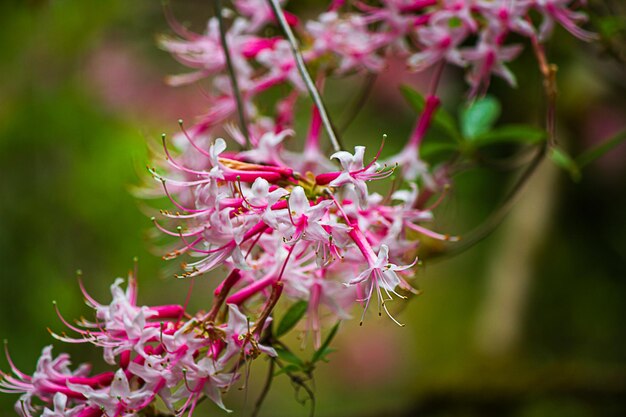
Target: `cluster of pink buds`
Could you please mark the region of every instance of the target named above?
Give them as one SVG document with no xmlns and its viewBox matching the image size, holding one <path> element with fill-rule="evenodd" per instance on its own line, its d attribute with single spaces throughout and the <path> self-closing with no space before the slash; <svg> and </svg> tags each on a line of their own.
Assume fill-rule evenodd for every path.
<svg viewBox="0 0 626 417">
<path fill-rule="evenodd" d="M 95 321 L 89 322 L 83 319 L 74 324 L 69 323 L 59 314 L 60 318 L 77 337 L 52 334 L 55 338 L 68 343 L 89 343 L 103 349 L 103 358 L 115 370 L 93 375 L 89 374 L 91 365 L 84 364 L 71 371 L 69 357 L 66 353 L 53 358 L 51 346 L 44 348 L 33 375 L 28 375 L 19 370 L 7 356 L 13 375 L 3 374 L 0 383 L 0 392 L 22 394 L 15 407 L 16 412 L 23 417 L 38 415 L 49 417 L 108 417 L 133 416 L 153 409 L 157 396 L 173 415 L 192 414 L 199 401 L 206 396 L 225 411 L 221 393 L 231 387 L 239 378 L 242 363 L 261 354 L 276 356 L 274 349 L 259 343 L 260 337 L 270 322 L 266 315 L 256 322 L 251 322 L 234 303 L 227 306 L 227 319 L 218 324 L 216 309 L 190 317 L 180 305 L 138 306 L 136 281 L 131 274 L 126 292 L 121 287 L 123 280 L 119 279 L 111 286 L 112 300 L 108 305 L 99 304 L 82 289 L 88 305 L 95 310 Z"/>
</svg>

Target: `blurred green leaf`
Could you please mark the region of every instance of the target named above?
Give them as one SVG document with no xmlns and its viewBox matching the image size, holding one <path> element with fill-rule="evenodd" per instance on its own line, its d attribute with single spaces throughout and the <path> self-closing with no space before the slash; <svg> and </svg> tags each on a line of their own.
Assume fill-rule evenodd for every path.
<svg viewBox="0 0 626 417">
<path fill-rule="evenodd" d="M 541 129 L 526 125 L 506 125 L 481 134 L 474 138 L 473 142 L 478 146 L 486 146 L 501 143 L 517 143 L 536 144 L 546 139 L 546 132 Z"/>
<path fill-rule="evenodd" d="M 450 153 L 459 151 L 459 147 L 457 143 L 443 142 L 425 142 L 421 145 L 420 152 L 420 156 L 424 159 L 429 160 L 438 156 Z"/>
<path fill-rule="evenodd" d="M 499 101 L 495 98 L 491 96 L 486 96 L 476 100 L 468 106 L 462 109 L 460 116 L 461 130 L 464 137 L 469 139 L 473 139 L 489 131 L 500 115 L 501 111 L 501 107 Z"/>
<path fill-rule="evenodd" d="M 559 148 L 553 148 L 550 153 L 550 159 L 558 166 L 568 172 L 573 181 L 579 181 L 581 177 L 580 168 L 571 156 L 566 153 L 566 152 Z"/>
<path fill-rule="evenodd" d="M 461 134 L 453 117 L 440 106 L 435 112 L 433 118 L 432 123 L 450 136 L 450 137 L 460 141 L 462 140 Z M 407 86 L 401 86 L 400 88 L 403 95 L 412 107 L 420 114 L 423 112 L 425 105 L 425 99 L 419 92 Z"/>
<path fill-rule="evenodd" d="M 576 159 L 576 163 L 579 168 L 582 168 L 604 155 L 626 140 L 626 130 L 623 130 L 614 136 L 610 138 L 602 143 L 592 148 L 587 150 L 580 155 Z"/>
<path fill-rule="evenodd" d="M 606 16 L 600 19 L 596 19 L 596 26 L 599 27 L 601 34 L 605 37 L 610 37 L 622 31 L 626 30 L 626 18 L 622 16 Z"/>
<path fill-rule="evenodd" d="M 275 332 L 275 336 L 279 337 L 285 334 L 295 326 L 305 314 L 308 306 L 308 303 L 305 301 L 298 301 L 290 307 L 280 322 Z"/>
<path fill-rule="evenodd" d="M 311 362 L 314 363 L 320 360 L 326 358 L 324 357 L 333 350 L 329 350 L 329 346 L 332 340 L 335 336 L 339 327 L 340 322 L 337 322 L 330 331 L 328 335 L 320 347 L 313 355 Z"/>
<path fill-rule="evenodd" d="M 278 358 L 285 362 L 295 365 L 301 368 L 304 366 L 304 362 L 297 356 L 289 350 L 281 347 L 275 347 L 276 353 L 277 351 Z"/>
<path fill-rule="evenodd" d="M 283 367 L 273 374 L 276 376 L 286 373 L 298 372 L 302 369 L 296 365 L 290 364 Z"/>
</svg>

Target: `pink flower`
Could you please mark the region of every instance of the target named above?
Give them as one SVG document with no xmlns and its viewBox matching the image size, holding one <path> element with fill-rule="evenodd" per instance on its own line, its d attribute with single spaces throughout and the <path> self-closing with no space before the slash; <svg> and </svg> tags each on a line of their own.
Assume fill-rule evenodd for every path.
<svg viewBox="0 0 626 417">
<path fill-rule="evenodd" d="M 251 333 L 254 323 L 249 320 L 240 310 L 238 306 L 234 304 L 228 304 L 228 321 L 224 327 L 226 335 L 227 348 L 222 359 L 223 361 L 227 360 L 236 355 L 243 355 L 243 357 L 257 357 L 261 352 L 275 358 L 277 354 L 274 348 L 259 343 L 259 336 L 262 332 Z M 271 324 L 270 320 L 264 323 L 264 328 Z"/>
<path fill-rule="evenodd" d="M 266 0 L 234 0 L 234 5 L 238 12 L 250 19 L 247 31 L 251 33 L 255 33 L 260 29 L 267 24 L 275 21 L 274 13 Z M 285 15 L 287 22 L 292 26 L 297 24 L 298 20 L 295 15 L 286 12 Z M 280 3 L 282 4 L 286 3 L 286 0 L 281 0 Z"/>
<path fill-rule="evenodd" d="M 91 406 L 100 408 L 107 416 L 120 416 L 132 411 L 144 409 L 152 400 L 155 394 L 150 390 L 145 387 L 135 390 L 131 390 L 127 376 L 123 370 L 119 369 L 115 374 L 110 386 L 102 389 L 95 389 L 86 385 L 69 383 L 68 385 L 73 391 L 81 393 L 87 400 L 87 404 Z"/>
<path fill-rule="evenodd" d="M 463 62 L 460 56 L 458 48 L 470 33 L 472 29 L 467 26 L 467 22 L 462 19 L 454 13 L 443 10 L 436 13 L 430 17 L 429 22 L 427 26 L 419 27 L 416 31 L 422 49 L 409 57 L 407 63 L 414 71 L 420 71 L 434 64 L 443 60 L 456 65 L 463 66 Z"/>
<path fill-rule="evenodd" d="M 282 233 L 292 244 L 302 239 L 307 241 L 326 242 L 330 236 L 319 222 L 333 202 L 328 200 L 321 201 L 317 204 L 311 205 L 302 187 L 298 186 L 293 188 L 289 196 L 289 219 L 283 223 Z"/>
<path fill-rule="evenodd" d="M 389 262 L 388 254 L 389 250 L 388 245 L 381 244 L 378 255 L 374 255 L 369 247 L 365 252 L 367 254 L 366 259 L 368 263 L 368 267 L 364 270 L 355 278 L 349 281 L 346 285 L 365 284 L 364 294 L 365 308 L 364 314 L 367 309 L 375 290 L 378 298 L 378 305 L 380 315 L 381 305 L 392 320 L 399 324 L 389 313 L 384 302 L 391 300 L 393 294 L 400 298 L 405 298 L 395 291 L 396 287 L 400 285 L 401 281 L 396 272 L 404 271 L 414 266 L 417 260 L 411 264 L 403 266 L 398 266 Z"/>
<path fill-rule="evenodd" d="M 171 53 L 183 64 L 189 67 L 198 69 L 197 71 L 183 75 L 168 77 L 169 84 L 176 86 L 195 82 L 208 76 L 217 74 L 225 70 L 226 62 L 220 38 L 219 25 L 217 18 L 213 18 L 208 22 L 206 34 L 201 35 L 195 34 L 176 26 L 179 35 L 186 38 L 182 40 L 163 36 L 159 40 L 160 47 Z M 242 34 L 248 24 L 243 20 L 237 20 L 227 34 L 227 40 L 231 54 L 231 58 L 236 69 L 236 73 L 241 79 L 242 83 L 246 85 L 246 79 L 252 75 L 252 69 L 243 55 L 243 51 L 249 49 L 248 43 L 254 43 L 256 39 Z"/>
<path fill-rule="evenodd" d="M 367 28 L 367 22 L 358 15 L 349 15 L 340 17 L 337 12 L 328 12 L 321 15 L 318 21 L 311 21 L 307 23 L 306 27 L 313 39 L 312 51 L 315 57 L 330 53 L 339 55 L 340 60 L 337 72 L 344 73 L 351 70 L 364 68 L 376 72 L 382 70 L 384 63 L 383 59 L 376 55 L 376 50 L 385 43 L 383 37 L 370 33 Z"/>
<path fill-rule="evenodd" d="M 386 178 L 392 174 L 392 170 L 380 171 L 379 166 L 376 162 L 378 155 L 365 167 L 363 161 L 365 149 L 363 146 L 356 146 L 354 154 L 345 151 L 335 152 L 330 158 L 339 160 L 343 170 L 337 173 L 329 173 L 318 175 L 316 179 L 318 184 L 327 184 L 332 187 L 340 187 L 345 185 L 349 185 L 355 189 L 361 206 L 364 207 L 367 203 L 367 196 L 368 192 L 366 182 Z"/>
<path fill-rule="evenodd" d="M 522 45 L 516 45 L 504 46 L 499 44 L 486 33 L 481 39 L 475 48 L 469 48 L 461 50 L 461 56 L 463 60 L 473 67 L 468 73 L 467 78 L 468 82 L 472 88 L 471 95 L 475 95 L 479 90 L 481 86 L 488 87 L 492 72 L 501 77 L 507 81 L 511 86 L 516 87 L 515 75 L 504 65 L 518 56 L 522 49 Z"/>
<path fill-rule="evenodd" d="M 573 35 L 584 41 L 590 41 L 596 39 L 597 35 L 582 29 L 578 25 L 587 21 L 587 16 L 583 13 L 570 10 L 569 7 L 573 0 L 532 0 L 532 5 L 542 13 L 544 19 L 539 32 L 539 39 L 543 41 L 551 34 L 555 21 L 559 23 Z"/>
</svg>

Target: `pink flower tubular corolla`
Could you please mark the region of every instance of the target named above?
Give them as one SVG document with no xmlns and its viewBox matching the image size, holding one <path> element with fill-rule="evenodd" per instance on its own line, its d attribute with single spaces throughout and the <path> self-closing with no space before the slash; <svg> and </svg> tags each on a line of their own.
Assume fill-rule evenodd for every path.
<svg viewBox="0 0 626 417">
<path fill-rule="evenodd" d="M 385 42 L 382 36 L 368 31 L 366 20 L 357 15 L 340 16 L 335 12 L 328 12 L 321 15 L 318 21 L 311 21 L 307 23 L 306 27 L 313 39 L 312 50 L 315 58 L 330 53 L 338 55 L 340 59 L 337 72 L 341 74 L 351 70 L 364 68 L 375 73 L 383 69 L 385 61 L 375 53 Z"/>
<path fill-rule="evenodd" d="M 25 374 L 15 367 L 7 352 L 7 357 L 12 369 L 14 376 L 2 373 L 0 381 L 0 392 L 7 393 L 22 394 L 15 407 L 19 415 L 28 415 L 38 410 L 32 403 L 34 396 L 47 402 L 53 402 L 56 393 L 61 393 L 67 397 L 83 399 L 81 394 L 67 386 L 68 381 L 75 380 L 84 380 L 88 378 L 90 366 L 86 364 L 79 366 L 75 371 L 71 371 L 69 367 L 71 363 L 68 354 L 62 354 L 53 359 L 52 352 L 52 346 L 48 346 L 43 349 L 35 370 L 32 376 Z M 93 383 L 106 382 L 108 375 L 104 375 L 101 379 L 93 379 Z"/>
<path fill-rule="evenodd" d="M 186 30 L 178 30 L 178 34 L 183 39 L 178 39 L 165 36 L 160 37 L 159 44 L 165 51 L 169 52 L 183 64 L 189 67 L 199 69 L 195 72 L 168 77 L 168 83 L 175 86 L 193 83 L 203 78 L 223 72 L 226 68 L 226 59 L 220 37 L 219 24 L 217 18 L 211 18 L 208 23 L 206 33 L 202 35 L 192 33 Z M 249 23 L 243 19 L 236 19 L 227 34 L 227 40 L 232 62 L 243 86 L 248 84 L 253 71 L 247 61 L 246 55 L 250 55 L 258 45 L 258 38 L 243 34 Z"/>
<path fill-rule="evenodd" d="M 82 335 L 83 339 L 73 339 L 66 336 L 52 335 L 58 339 L 69 343 L 88 342 L 103 348 L 103 356 L 106 362 L 112 365 L 116 363 L 116 357 L 122 353 L 137 350 L 141 352 L 146 343 L 156 339 L 159 334 L 159 327 L 155 320 L 172 319 L 179 318 L 183 312 L 182 306 L 172 305 L 150 307 L 146 306 L 140 307 L 136 306 L 136 283 L 132 276 L 126 291 L 121 290 L 121 285 L 124 280 L 118 277 L 111 286 L 112 302 L 108 305 L 100 304 L 83 291 L 89 305 L 96 310 L 96 322 L 92 323 L 84 320 L 78 323 L 84 330 L 76 327 L 64 321 L 70 328 Z"/>
<path fill-rule="evenodd" d="M 84 396 L 88 405 L 99 408 L 105 416 L 121 416 L 133 413 L 144 408 L 151 403 L 154 398 L 155 393 L 145 387 L 134 390 L 131 389 L 128 378 L 124 370 L 119 369 L 115 374 L 110 386 L 104 388 L 98 389 L 86 385 L 69 383 L 68 387 Z"/>
<path fill-rule="evenodd" d="M 261 216 L 262 221 L 273 229 L 277 229 L 281 218 L 287 215 L 287 208 L 280 209 L 276 207 L 278 201 L 290 193 L 284 188 L 274 186 L 272 190 L 268 181 L 262 178 L 258 178 L 252 185 L 249 191 L 245 192 L 244 205 L 252 212 L 256 213 Z"/>
<path fill-rule="evenodd" d="M 302 93 L 306 91 L 306 88 L 299 73 L 298 73 L 293 55 L 288 42 L 282 39 L 276 42 L 270 47 L 266 48 L 259 52 L 256 58 L 259 63 L 267 69 L 266 73 L 256 79 L 254 84 L 253 91 L 257 93 L 264 91 L 272 87 L 288 81 L 297 90 Z"/>
<path fill-rule="evenodd" d="M 463 61 L 460 56 L 459 47 L 471 32 L 471 29 L 463 19 L 453 13 L 444 10 L 436 13 L 430 18 L 427 26 L 419 27 L 416 31 L 417 37 L 421 45 L 421 50 L 408 58 L 408 64 L 414 71 L 420 71 L 443 60 L 459 66 L 463 66 Z"/>
<path fill-rule="evenodd" d="M 353 186 L 359 199 L 359 203 L 362 207 L 366 206 L 368 191 L 366 182 L 369 181 L 382 179 L 388 177 L 394 172 L 390 169 L 381 171 L 379 165 L 376 161 L 380 153 L 366 166 L 364 166 L 363 158 L 364 160 L 365 147 L 356 145 L 354 154 L 344 151 L 340 151 L 331 155 L 331 159 L 337 159 L 343 168 L 342 172 L 322 174 L 317 176 L 317 182 L 321 184 L 327 184 L 332 187 L 340 187 L 346 185 Z"/>
<path fill-rule="evenodd" d="M 68 398 L 64 393 L 57 392 L 54 396 L 52 401 L 53 409 L 46 407 L 43 409 L 42 417 L 73 417 L 78 415 L 84 408 L 82 407 L 77 407 L 70 409 L 68 406 Z M 22 410 L 19 411 L 23 412 Z"/>
<path fill-rule="evenodd" d="M 224 404 L 222 398 L 221 390 L 230 387 L 236 380 L 236 374 L 228 373 L 223 373 L 219 362 L 210 357 L 204 357 L 184 370 L 184 383 L 173 393 L 173 400 L 178 401 L 185 400 L 184 405 L 177 410 L 182 415 L 188 412 L 188 416 L 192 416 L 195 409 L 202 396 L 206 396 L 222 409 L 226 411 L 230 411 Z"/>
<path fill-rule="evenodd" d="M 285 138 L 294 134 L 294 130 L 284 130 L 278 133 L 270 132 L 264 133 L 259 139 L 257 144 L 254 149 L 246 151 L 240 152 L 239 156 L 252 162 L 280 166 L 287 166 L 280 158 L 282 144 Z"/>
<path fill-rule="evenodd" d="M 251 332 L 254 328 L 254 322 L 252 322 L 242 313 L 237 305 L 233 304 L 228 304 L 228 321 L 224 327 L 226 338 L 227 347 L 222 360 L 224 361 L 239 355 L 243 358 L 251 357 L 254 358 L 262 353 L 275 358 L 277 354 L 274 348 L 259 343 L 259 336 L 261 332 Z M 264 330 L 272 322 L 267 320 L 264 324 Z"/>
<path fill-rule="evenodd" d="M 301 186 L 293 187 L 288 199 L 289 205 L 289 219 L 283 223 L 286 227 L 283 229 L 282 233 L 289 243 L 295 243 L 301 239 L 308 241 L 319 242 L 325 242 L 329 240 L 330 234 L 321 226 L 320 221 L 333 202 L 328 200 L 324 200 L 316 204 L 312 205 L 306 196 L 304 189 Z"/>
<path fill-rule="evenodd" d="M 274 14 L 267 0 L 234 0 L 234 5 L 237 11 L 242 15 L 250 19 L 247 30 L 250 33 L 256 33 L 268 23 L 272 23 L 276 21 Z M 291 13 L 285 12 L 285 17 L 289 25 L 293 26 L 298 23 L 297 17 Z M 285 4 L 287 0 L 280 0 L 281 5 Z"/>
<path fill-rule="evenodd" d="M 119 278 L 111 287 L 114 299 L 110 305 L 101 305 L 85 293 L 89 305 L 95 309 L 98 321 L 92 323 L 82 320 L 80 325 L 93 329 L 94 336 L 82 340 L 103 348 L 105 360 L 110 353 L 114 356 L 115 371 L 89 376 L 89 365 L 82 365 L 74 371 L 70 370 L 69 356 L 65 353 L 53 358 L 51 346 L 44 348 L 33 376 L 25 374 L 15 367 L 7 354 L 13 375 L 0 374 L 0 392 L 22 394 L 15 407 L 19 415 L 26 417 L 42 416 L 53 417 L 120 417 L 139 413 L 154 403 L 158 396 L 172 414 L 191 416 L 199 401 L 206 396 L 225 409 L 220 392 L 229 388 L 240 377 L 237 371 L 225 371 L 226 367 L 232 368 L 232 359 L 239 351 L 245 356 L 276 355 L 272 348 L 259 343 L 263 331 L 271 319 L 266 317 L 259 331 L 249 332 L 249 322 L 236 306 L 230 306 L 229 321 L 217 325 L 203 313 L 191 318 L 178 306 L 136 307 L 137 284 L 132 280 L 126 291 L 121 290 Z M 132 339 L 127 327 L 141 325 L 150 335 L 134 345 L 132 349 L 107 351 L 117 339 L 125 343 Z M 140 316 L 145 313 L 146 322 L 128 319 L 134 313 Z M 127 321 L 125 328 L 119 327 L 119 321 Z M 104 334 L 109 337 L 109 343 L 103 343 Z M 33 399 L 42 401 L 45 407 L 36 404 Z M 149 320 L 161 320 L 157 324 Z"/>
<path fill-rule="evenodd" d="M 479 0 L 475 2 L 475 6 L 485 18 L 488 30 L 497 36 L 506 36 L 510 31 L 515 32 L 527 37 L 533 37 L 535 34 L 535 29 L 532 24 L 527 18 L 528 11 L 531 5 L 530 1 L 491 0 L 490 0 Z"/>
<path fill-rule="evenodd" d="M 461 52 L 461 58 L 473 68 L 467 73 L 467 80 L 472 89 L 470 95 L 476 95 L 482 85 L 485 91 L 488 86 L 492 73 L 498 75 L 514 87 L 516 86 L 516 80 L 514 75 L 504 64 L 516 58 L 522 50 L 522 45 L 514 45 L 504 46 L 497 43 L 490 39 L 489 35 L 484 35 L 475 48 L 463 49 Z"/>
<path fill-rule="evenodd" d="M 368 307 L 375 290 L 378 298 L 378 304 L 379 316 L 382 307 L 390 318 L 399 325 L 403 326 L 389 312 L 385 303 L 392 299 L 391 293 L 400 298 L 406 298 L 396 292 L 396 288 L 402 283 L 396 272 L 404 271 L 413 267 L 417 261 L 417 259 L 411 264 L 403 266 L 398 266 L 389 262 L 389 248 L 384 244 L 380 246 L 378 255 L 374 254 L 369 245 L 360 242 L 356 245 L 362 245 L 364 254 L 368 263 L 368 267 L 364 270 L 355 278 L 347 282 L 347 285 L 365 284 L 364 297 L 363 301 L 365 302 L 364 314 Z"/>
<path fill-rule="evenodd" d="M 544 19 L 539 30 L 539 38 L 542 42 L 550 35 L 553 29 L 555 20 L 573 35 L 584 41 L 591 41 L 597 38 L 597 34 L 581 29 L 578 25 L 588 20 L 586 14 L 574 11 L 569 8 L 574 1 L 572 0 L 531 0 L 531 5 L 542 13 Z"/>
</svg>

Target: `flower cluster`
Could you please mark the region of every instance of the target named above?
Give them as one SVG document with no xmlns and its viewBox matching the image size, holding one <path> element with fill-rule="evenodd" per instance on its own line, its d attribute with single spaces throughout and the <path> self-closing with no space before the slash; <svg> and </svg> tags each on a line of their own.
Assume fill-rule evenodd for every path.
<svg viewBox="0 0 626 417">
<path fill-rule="evenodd" d="M 137 289 L 135 278 L 131 275 L 126 292 L 121 287 L 123 280 L 119 279 L 111 286 L 112 302 L 106 306 L 98 303 L 85 292 L 86 303 L 95 310 L 95 322 L 89 322 L 83 319 L 75 325 L 62 320 L 78 337 L 52 334 L 58 339 L 70 343 L 89 343 L 102 348 L 104 360 L 115 370 L 92 375 L 87 363 L 71 371 L 69 357 L 66 353 L 53 358 L 51 346 L 44 348 L 33 375 L 27 375 L 18 369 L 6 353 L 14 375 L 2 374 L 0 392 L 22 394 L 14 409 L 20 416 L 29 417 L 35 414 L 50 417 L 108 417 L 136 415 L 151 408 L 158 397 L 172 414 L 181 415 L 188 412 L 190 416 L 198 403 L 205 395 L 226 411 L 220 392 L 227 390 L 239 378 L 241 363 L 262 353 L 276 357 L 275 349 L 259 344 L 259 337 L 270 321 L 250 322 L 234 303 L 227 306 L 227 321 L 217 324 L 214 312 L 188 317 L 181 305 L 141 306 L 136 305 Z"/>
<path fill-rule="evenodd" d="M 365 163 L 365 147 L 356 146 L 354 154 L 341 150 L 325 160 L 319 152 L 297 159 L 281 145 L 284 134 L 266 133 L 261 140 L 262 146 L 254 150 L 229 152 L 224 139 L 218 138 L 204 151 L 190 135 L 187 158 L 197 165 L 193 169 L 180 163 L 165 147 L 170 170 L 167 177 L 151 169 L 176 207 L 176 211 L 161 211 L 165 218 L 182 223 L 173 231 L 154 219 L 157 226 L 165 233 L 179 238 L 181 243 L 164 257 L 173 258 L 186 254 L 197 259 L 184 264 L 185 271 L 180 277 L 196 276 L 222 266 L 240 274 L 233 293 L 226 302 L 239 305 L 251 298 L 265 299 L 272 285 L 281 281 L 287 295 L 293 299 L 307 301 L 311 330 L 319 344 L 319 307 L 325 303 L 339 319 L 347 316 L 346 308 L 359 299 L 366 310 L 372 297 L 377 296 L 379 313 L 393 294 L 402 297 L 396 290 L 412 291 L 402 273 L 415 264 L 415 254 L 420 235 L 445 240 L 453 238 L 430 231 L 421 224 L 432 219 L 431 209 L 417 207 L 417 187 L 397 191 L 384 196 L 368 191 L 368 182 L 387 178 L 393 173 L 393 167 L 382 167 L 377 161 L 380 152 Z M 332 159 L 340 163 L 334 168 Z"/>
<path fill-rule="evenodd" d="M 21 394 L 15 408 L 21 417 L 113 417 L 156 414 L 157 398 L 172 415 L 191 415 L 204 397 L 226 410 L 221 397 L 239 378 L 242 363 L 263 354 L 274 358 L 279 353 L 271 346 L 276 340 L 270 325 L 276 303 L 307 305 L 294 322 L 306 318 L 302 328 L 317 352 L 321 352 L 323 323 L 347 319 L 354 304 L 362 309 L 361 324 L 373 299 L 379 316 L 384 313 L 401 326 L 388 308 L 388 301 L 417 292 L 409 282 L 417 262 L 417 249 L 425 238 L 451 242 L 459 238 L 435 232 L 426 226 L 449 181 L 446 164 L 431 170 L 420 158 L 420 145 L 441 102 L 435 94 L 444 63 L 466 68 L 472 95 L 484 91 L 493 73 L 514 84 L 514 76 L 505 65 L 521 52 L 521 46 L 508 43 L 511 33 L 530 39 L 537 50 L 556 22 L 582 40 L 594 36 L 578 27 L 585 15 L 572 10 L 572 0 L 383 0 L 370 2 L 333 0 L 325 12 L 306 23 L 280 9 L 285 0 L 233 0 L 234 9 L 209 20 L 205 34 L 192 33 L 167 14 L 178 37 L 162 37 L 159 44 L 194 72 L 168 78 L 171 84 L 180 85 L 210 78 L 210 109 L 192 128 L 184 128 L 170 142 L 163 136 L 164 159 L 148 169 L 159 185 L 150 189 L 152 195 L 166 195 L 174 206 L 153 219 L 155 226 L 176 241 L 163 258 L 184 260 L 179 278 L 194 277 L 217 269 L 223 273 L 209 311 L 190 314 L 180 305 L 138 306 L 136 278 L 131 275 L 125 292 L 120 278 L 111 286 L 112 303 L 100 305 L 83 290 L 88 305 L 95 310 L 95 321 L 63 322 L 79 336 L 53 335 L 67 343 L 89 343 L 102 349 L 103 358 L 114 370 L 92 375 L 88 364 L 71 371 L 68 355 L 52 356 L 51 346 L 44 349 L 32 376 L 20 371 L 7 355 L 13 375 L 1 374 L 0 391 Z M 381 161 L 384 138 L 377 153 L 366 158 L 364 146 L 356 146 L 353 153 L 340 148 L 321 100 L 315 97 L 308 134 L 301 152 L 291 150 L 287 139 L 294 136 L 295 105 L 300 93 L 318 93 L 305 67 L 314 68 L 318 88 L 322 90 L 327 78 L 352 73 L 384 71 L 389 55 L 403 58 L 409 69 L 420 70 L 437 64 L 433 85 L 407 143 L 398 154 Z M 271 103 L 276 110 L 270 115 L 261 113 L 258 97 L 279 84 L 286 93 Z M 324 125 L 336 151 L 327 158 L 319 141 Z M 278 22 L 288 38 L 261 35 Z M 371 192 L 370 183 L 388 180 L 388 193 Z M 303 45 L 299 52 L 290 31 L 295 30 Z M 231 124 L 237 114 L 239 129 Z"/>
<path fill-rule="evenodd" d="M 537 47 L 548 37 L 557 22 L 579 39 L 591 40 L 595 35 L 577 26 L 586 20 L 586 15 L 573 9 L 578 1 L 570 0 L 382 0 L 377 2 L 350 2 L 335 0 L 317 18 L 304 22 L 285 12 L 286 19 L 300 37 L 303 62 L 317 70 L 318 84 L 323 85 L 326 78 L 351 73 L 378 73 L 385 70 L 388 57 L 404 59 L 408 71 L 419 71 L 435 65 L 438 74 L 446 63 L 467 69 L 467 80 L 470 86 L 470 96 L 486 92 L 493 73 L 515 86 L 515 75 L 505 66 L 518 56 L 523 48 L 522 44 L 509 43 L 512 37 L 527 38 Z M 224 13 L 233 18 L 229 29 L 223 27 L 226 49 L 221 39 L 219 18 L 210 18 L 205 34 L 192 33 L 170 16 L 171 25 L 178 37 L 161 37 L 161 47 L 195 72 L 169 77 L 171 85 L 185 84 L 211 77 L 211 108 L 191 130 L 192 134 L 209 133 L 227 122 L 237 111 L 236 91 L 226 75 L 228 55 L 232 62 L 232 74 L 238 85 L 248 135 L 235 134 L 232 138 L 244 145 L 246 138 L 256 148 L 265 132 L 280 132 L 293 127 L 295 98 L 306 90 L 287 40 L 276 36 L 262 36 L 263 29 L 277 22 L 267 0 L 233 2 L 236 14 Z M 405 178 L 413 182 L 426 173 L 425 164 L 419 159 L 418 146 L 438 105 L 436 91 L 439 78 L 436 74 L 430 93 L 432 106 L 418 122 L 415 131 L 403 151 L 387 160 L 389 164 L 399 163 Z M 278 84 L 292 90 L 277 100 L 274 114 L 269 116 L 260 112 L 257 97 Z M 426 176 L 426 185 L 435 186 Z"/>
</svg>

